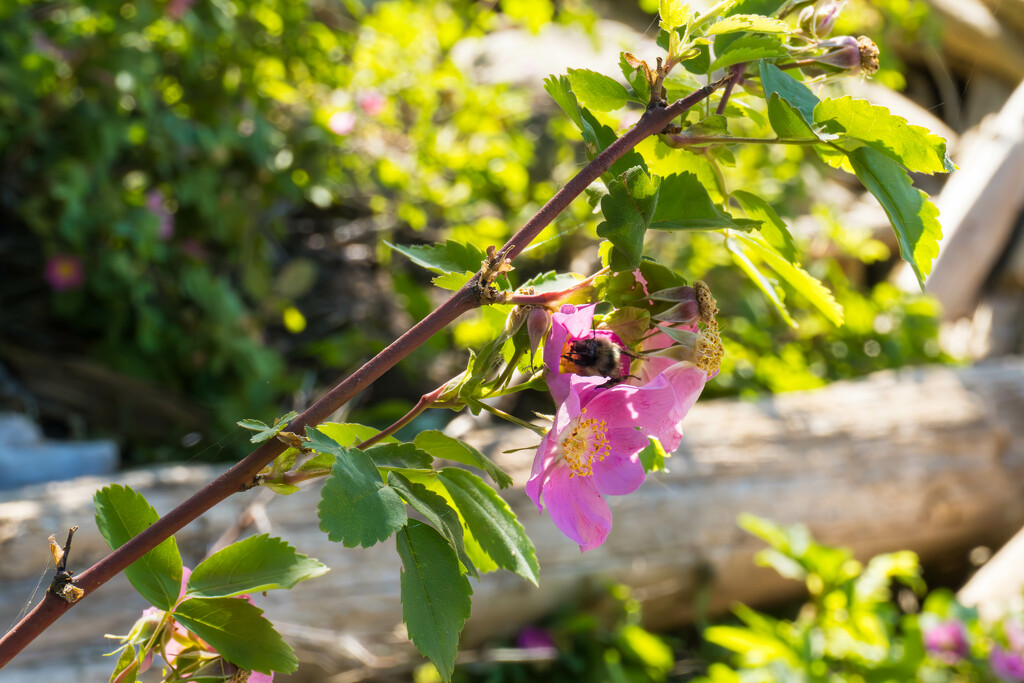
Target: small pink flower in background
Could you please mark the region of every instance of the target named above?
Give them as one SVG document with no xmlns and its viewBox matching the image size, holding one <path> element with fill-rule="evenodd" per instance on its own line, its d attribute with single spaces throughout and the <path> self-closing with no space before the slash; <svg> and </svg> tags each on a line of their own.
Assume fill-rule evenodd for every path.
<svg viewBox="0 0 1024 683">
<path fill-rule="evenodd" d="M 174 20 L 179 20 L 190 7 L 194 4 L 195 0 L 168 0 L 165 8 L 165 12 L 168 17 Z"/>
<path fill-rule="evenodd" d="M 516 647 L 522 649 L 548 649 L 555 650 L 557 646 L 551 634 L 548 630 L 533 626 L 527 626 L 516 636 Z"/>
<path fill-rule="evenodd" d="M 350 111 L 341 111 L 333 113 L 328 120 L 328 128 L 337 135 L 342 136 L 348 135 L 354 130 L 356 122 L 356 115 Z"/>
<path fill-rule="evenodd" d="M 993 649 L 989 657 L 989 664 L 994 674 L 1002 681 L 1006 683 L 1020 683 L 1024 682 L 1024 658 L 1019 654 L 1004 649 L 997 645 Z"/>
<path fill-rule="evenodd" d="M 206 250 L 200 242 L 193 238 L 183 240 L 180 246 L 182 252 L 194 259 L 201 261 L 206 261 L 208 257 Z"/>
<path fill-rule="evenodd" d="M 966 629 L 960 621 L 950 620 L 939 623 L 926 631 L 923 638 L 926 649 L 937 658 L 949 664 L 953 664 L 968 655 L 969 649 Z"/>
<path fill-rule="evenodd" d="M 584 551 L 596 548 L 604 542 L 611 528 L 613 516 L 603 495 L 625 495 L 639 488 L 646 476 L 638 455 L 649 443 L 649 436 L 660 437 L 666 415 L 672 413 L 676 397 L 674 390 L 663 377 L 642 388 L 622 384 L 602 389 L 605 378 L 570 375 L 569 393 L 555 415 L 554 424 L 539 446 L 526 491 L 541 512 L 546 507 L 555 525 Z"/>
<path fill-rule="evenodd" d="M 357 102 L 364 113 L 369 116 L 374 117 L 380 114 L 386 106 L 386 98 L 376 90 L 372 90 L 358 95 Z"/>
<path fill-rule="evenodd" d="M 81 288 L 85 279 L 84 267 L 80 257 L 73 254 L 56 254 L 47 261 L 44 270 L 44 278 L 53 290 L 58 292 Z"/>
<path fill-rule="evenodd" d="M 174 233 L 174 219 L 172 214 L 168 212 L 165 206 L 165 198 L 163 194 L 160 190 L 152 190 L 147 194 L 146 201 L 146 208 L 155 216 L 159 219 L 158 236 L 161 240 L 165 241 L 171 238 Z"/>
</svg>

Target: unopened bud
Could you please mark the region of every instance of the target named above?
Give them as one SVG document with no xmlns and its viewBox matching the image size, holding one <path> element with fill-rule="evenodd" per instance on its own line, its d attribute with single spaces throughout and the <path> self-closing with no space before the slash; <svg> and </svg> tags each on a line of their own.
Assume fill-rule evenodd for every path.
<svg viewBox="0 0 1024 683">
<path fill-rule="evenodd" d="M 551 312 L 545 308 L 537 307 L 530 308 L 530 310 L 527 320 L 527 329 L 530 342 L 531 348 L 536 349 L 540 349 L 544 343 L 544 339 L 551 327 Z"/>
<path fill-rule="evenodd" d="M 816 47 L 828 49 L 825 54 L 813 58 L 816 62 L 834 67 L 838 69 L 856 74 L 862 72 L 868 75 L 875 73 L 879 67 L 879 51 L 877 45 L 869 38 L 865 36 L 856 39 L 851 36 L 841 36 L 819 42 Z"/>
<path fill-rule="evenodd" d="M 840 14 L 845 3 L 834 0 L 826 0 L 815 7 L 807 7 L 802 10 L 799 19 L 799 25 L 804 32 L 812 37 L 819 39 L 827 37 L 832 30 Z"/>
<path fill-rule="evenodd" d="M 814 61 L 845 71 L 858 72 L 861 66 L 860 46 L 857 40 L 851 36 L 842 36 L 819 42 L 816 47 L 829 50 L 824 54 L 814 57 Z"/>
<path fill-rule="evenodd" d="M 807 6 L 802 9 L 798 18 L 798 25 L 806 34 L 812 34 L 813 26 L 813 19 L 815 12 L 815 8 L 812 6 Z"/>
</svg>

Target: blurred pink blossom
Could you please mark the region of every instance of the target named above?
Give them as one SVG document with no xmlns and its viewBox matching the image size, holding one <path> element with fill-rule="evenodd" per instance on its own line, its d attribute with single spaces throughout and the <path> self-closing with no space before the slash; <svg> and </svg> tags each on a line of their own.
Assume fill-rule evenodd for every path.
<svg viewBox="0 0 1024 683">
<path fill-rule="evenodd" d="M 926 649 L 939 659 L 949 664 L 954 664 L 968 654 L 969 649 L 966 630 L 963 624 L 956 620 L 949 620 L 940 623 L 927 630 L 924 634 L 924 642 Z"/>
<path fill-rule="evenodd" d="M 369 116 L 374 117 L 380 114 L 386 106 L 386 101 L 385 97 L 375 90 L 362 93 L 358 96 L 357 101 L 360 107 L 365 114 Z"/>
<path fill-rule="evenodd" d="M 356 122 L 356 115 L 350 111 L 341 111 L 333 113 L 328 121 L 328 128 L 337 135 L 344 136 L 349 134 L 354 130 Z"/>
<path fill-rule="evenodd" d="M 165 206 L 165 198 L 163 194 L 160 190 L 152 190 L 147 194 L 146 201 L 146 208 L 155 216 L 159 219 L 158 236 L 162 241 L 166 241 L 172 237 L 174 233 L 174 219 L 172 214 L 168 212 Z"/>
<path fill-rule="evenodd" d="M 84 267 L 80 256 L 64 253 L 51 256 L 44 267 L 44 278 L 53 290 L 58 292 L 81 288 L 85 279 Z"/>
</svg>

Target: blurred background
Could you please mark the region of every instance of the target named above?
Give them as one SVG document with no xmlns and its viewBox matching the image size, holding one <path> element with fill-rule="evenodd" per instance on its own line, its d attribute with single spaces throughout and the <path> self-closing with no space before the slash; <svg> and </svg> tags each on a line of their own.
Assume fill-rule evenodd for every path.
<svg viewBox="0 0 1024 683">
<path fill-rule="evenodd" d="M 484 248 L 502 243 L 584 163 L 578 135 L 540 86 L 543 78 L 571 66 L 615 74 L 621 49 L 653 59 L 657 3 L 520 0 L 489 2 L 295 0 L 5 1 L 0 6 L 0 481 L 1 625 L 12 622 L 38 576 L 49 532 L 91 521 L 88 499 L 97 482 L 128 476 L 163 512 L 250 447 L 236 420 L 300 410 L 434 308 L 443 296 L 425 272 L 386 246 L 457 239 Z M 616 507 L 617 526 L 633 512 L 647 529 L 581 558 L 574 548 L 539 547 L 544 568 L 541 591 L 489 576 L 477 592 L 465 680 L 562 680 L 567 671 L 601 680 L 639 680 L 690 679 L 725 651 L 693 653 L 699 626 L 737 600 L 787 605 L 801 597 L 800 583 L 776 584 L 749 561 L 757 545 L 734 525 L 740 511 L 808 525 L 826 540 L 869 554 L 912 548 L 925 558 L 926 579 L 957 589 L 1024 521 L 1020 493 L 1024 407 L 1024 246 L 1020 237 L 1024 171 L 1024 4 L 1021 0 L 850 0 L 833 33 L 870 36 L 881 48 L 882 68 L 871 80 L 850 80 L 843 87 L 945 137 L 960 169 L 951 177 L 914 177 L 943 210 L 944 250 L 924 296 L 903 268 L 885 213 L 858 186 L 796 145 L 737 148 L 727 183 L 770 197 L 797 237 L 808 270 L 827 283 L 846 312 L 840 329 L 790 293 L 791 327 L 737 269 L 716 235 L 650 234 L 647 249 L 690 279 L 706 279 L 718 298 L 727 353 L 722 372 L 704 391 L 710 405 L 695 413 L 678 464 L 641 502 Z M 348 556 L 308 530 L 313 498 L 300 494 L 251 517 L 333 566 L 331 589 L 366 600 L 284 632 L 313 662 L 296 680 L 409 679 L 417 665 L 394 635 L 397 569 L 371 591 L 358 587 L 392 559 L 374 551 Z M 400 417 L 419 396 L 460 371 L 468 348 L 488 340 L 492 327 L 486 310 L 451 327 L 358 397 L 338 418 L 383 427 Z M 515 265 L 521 279 L 546 270 L 596 271 L 598 217 L 582 198 Z M 102 645 L 93 633 L 55 637 L 72 672 L 92 681 Z M 245 505 L 210 515 L 179 542 L 198 559 Z M 449 429 L 497 453 L 515 446 L 500 426 L 463 417 Z M 543 665 L 502 665 L 523 648 L 539 650 Z M 425 414 L 414 428 L 442 428 L 453 414 Z M 528 418 L 544 404 L 525 401 L 503 407 Z M 109 630 L 127 632 L 132 616 L 111 613 Z M 83 535 L 79 562 L 102 552 Z M 529 457 L 520 453 L 505 462 L 522 473 Z M 530 515 L 531 536 L 552 534 Z M 25 666 L 47 664 L 41 648 Z"/>
</svg>

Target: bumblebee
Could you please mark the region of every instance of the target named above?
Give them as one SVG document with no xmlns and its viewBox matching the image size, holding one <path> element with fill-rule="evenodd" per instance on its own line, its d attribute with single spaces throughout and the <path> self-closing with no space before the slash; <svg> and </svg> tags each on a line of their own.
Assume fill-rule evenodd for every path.
<svg viewBox="0 0 1024 683">
<path fill-rule="evenodd" d="M 624 371 L 625 362 L 622 356 L 636 357 L 633 353 L 623 348 L 607 337 L 599 336 L 572 340 L 568 345 L 568 352 L 561 357 L 573 365 L 575 373 L 586 377 L 601 376 L 609 378 L 605 386 L 612 386 L 621 382 L 629 377 Z"/>
</svg>

